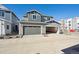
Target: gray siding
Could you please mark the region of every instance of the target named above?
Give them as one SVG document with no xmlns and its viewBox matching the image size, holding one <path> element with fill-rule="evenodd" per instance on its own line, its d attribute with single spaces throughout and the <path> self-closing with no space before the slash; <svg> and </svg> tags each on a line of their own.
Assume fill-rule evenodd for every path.
<svg viewBox="0 0 79 59">
<path fill-rule="evenodd" d="M 11 18 L 10 12 L 5 12 L 5 19 L 11 21 L 10 16 Z"/>
<path fill-rule="evenodd" d="M 46 17 L 42 16 L 42 22 L 48 21 L 54 19 L 50 17 L 48 17 L 44 16 Z"/>
<path fill-rule="evenodd" d="M 12 23 L 5 22 L 5 33 L 7 34 L 11 34 L 11 29 L 12 31 L 11 24 Z M 9 29 L 7 29 L 7 24 L 9 27 Z"/>
<path fill-rule="evenodd" d="M 4 23 L 2 24 L 4 25 L 0 24 L 1 28 L 0 26 L 0 33 L 1 35 L 12 34 L 12 30 L 13 30 L 15 25 L 19 25 L 18 19 L 14 13 L 12 12 L 7 8 L 1 5 L 0 6 L 0 19 L 3 21 L 0 21 L 0 23 Z"/>
<path fill-rule="evenodd" d="M 26 12 L 28 13 L 24 16 L 23 20 L 29 21 L 40 22 L 44 22 L 52 19 L 52 17 L 51 16 L 47 16 L 43 15 L 36 11 L 29 11 L 31 12 Z M 33 17 L 34 15 L 34 19 Z M 36 18 L 36 19 L 35 20 L 35 18 Z"/>
<path fill-rule="evenodd" d="M 45 20 L 43 16 L 41 16 L 41 22 L 44 22 Z"/>
<path fill-rule="evenodd" d="M 12 14 L 12 22 L 16 24 L 17 24 L 18 20 L 18 19 L 12 12 L 11 16 Z"/>
<path fill-rule="evenodd" d="M 12 31 L 11 29 L 12 33 L 17 31 L 18 33 L 18 29 L 16 29 L 16 25 L 17 25 L 19 29 L 19 24 L 18 19 L 13 13 L 11 14 L 12 18 Z"/>
<path fill-rule="evenodd" d="M 28 21 L 40 22 L 41 22 L 41 15 L 37 13 L 31 14 L 32 13 L 28 14 Z M 36 15 L 36 19 L 33 19 L 33 15 Z"/>
</svg>

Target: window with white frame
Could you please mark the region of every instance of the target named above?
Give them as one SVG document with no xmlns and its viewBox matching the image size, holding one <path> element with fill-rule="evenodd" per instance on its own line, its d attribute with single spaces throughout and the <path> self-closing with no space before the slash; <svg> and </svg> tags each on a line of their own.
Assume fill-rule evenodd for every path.
<svg viewBox="0 0 79 59">
<path fill-rule="evenodd" d="M 36 15 L 33 15 L 33 19 L 36 19 Z"/>
</svg>

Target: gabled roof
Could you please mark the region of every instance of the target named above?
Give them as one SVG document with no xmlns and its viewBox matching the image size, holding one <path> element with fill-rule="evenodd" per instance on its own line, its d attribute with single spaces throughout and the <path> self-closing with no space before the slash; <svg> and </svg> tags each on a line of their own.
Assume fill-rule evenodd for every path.
<svg viewBox="0 0 79 59">
<path fill-rule="evenodd" d="M 54 17 L 50 16 L 43 15 L 43 17 L 48 17 L 52 18 Z"/>
<path fill-rule="evenodd" d="M 10 10 L 1 4 L 0 5 L 0 10 L 10 11 Z"/>
<path fill-rule="evenodd" d="M 15 14 L 15 13 L 11 11 L 11 10 L 4 6 L 5 5 L 0 4 L 0 10 L 12 12 L 17 18 L 19 21 L 19 19 Z"/>
<path fill-rule="evenodd" d="M 32 11 L 28 11 L 23 17 L 27 17 L 28 14 L 35 12 L 41 15 L 43 14 L 41 14 L 35 10 L 30 10 Z"/>
<path fill-rule="evenodd" d="M 46 23 L 55 23 L 60 24 L 58 21 L 54 20 L 51 20 Z"/>
<path fill-rule="evenodd" d="M 42 14 L 35 10 L 32 10 L 26 13 L 31 13 L 35 12 L 42 15 Z"/>
<path fill-rule="evenodd" d="M 41 16 L 48 17 L 54 18 L 51 16 L 47 16 L 40 13 L 39 11 L 35 10 L 30 10 L 32 11 L 28 11 L 24 16 L 25 17 L 27 17 L 27 14 L 35 12 L 41 15 Z"/>
</svg>

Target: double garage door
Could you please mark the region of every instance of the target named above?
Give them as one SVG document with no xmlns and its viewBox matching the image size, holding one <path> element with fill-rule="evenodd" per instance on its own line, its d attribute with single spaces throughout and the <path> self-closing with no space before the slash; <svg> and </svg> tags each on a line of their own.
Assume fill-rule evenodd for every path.
<svg viewBox="0 0 79 59">
<path fill-rule="evenodd" d="M 25 35 L 32 35 L 37 34 L 41 34 L 41 26 L 24 26 L 23 29 L 24 32 L 22 33 Z"/>
</svg>

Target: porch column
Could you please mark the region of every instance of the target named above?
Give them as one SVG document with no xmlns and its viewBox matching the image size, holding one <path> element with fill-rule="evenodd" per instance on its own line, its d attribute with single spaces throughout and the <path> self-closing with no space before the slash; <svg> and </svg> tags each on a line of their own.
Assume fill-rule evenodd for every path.
<svg viewBox="0 0 79 59">
<path fill-rule="evenodd" d="M 5 25 L 4 21 L 0 21 L 0 36 L 2 36 L 6 35 L 5 30 Z"/>
<path fill-rule="evenodd" d="M 19 25 L 19 35 L 23 35 L 23 26 L 20 22 Z"/>
<path fill-rule="evenodd" d="M 41 33 L 42 35 L 46 34 L 46 26 L 44 25 L 42 26 L 41 27 Z"/>
<path fill-rule="evenodd" d="M 58 26 L 57 34 L 61 33 L 60 32 L 60 26 Z"/>
</svg>

